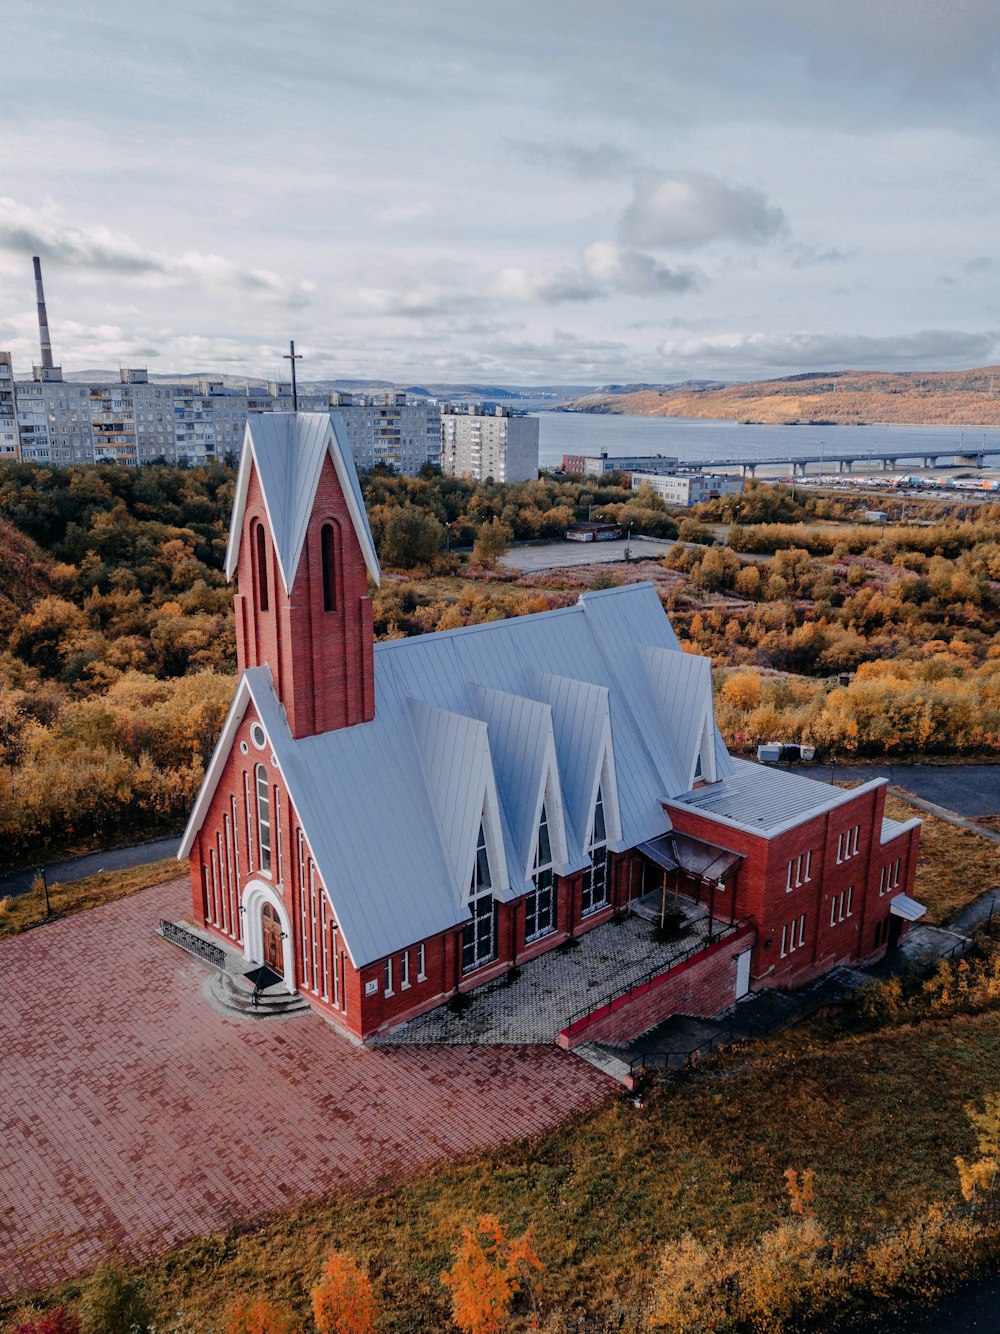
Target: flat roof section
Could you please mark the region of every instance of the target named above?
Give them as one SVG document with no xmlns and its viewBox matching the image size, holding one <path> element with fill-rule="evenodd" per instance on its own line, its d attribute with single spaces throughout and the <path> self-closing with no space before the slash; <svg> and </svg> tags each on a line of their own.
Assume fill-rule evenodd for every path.
<svg viewBox="0 0 1000 1334">
<path fill-rule="evenodd" d="M 878 786 L 886 786 L 888 781 L 880 777 L 853 789 L 840 789 L 824 782 L 733 758 L 733 773 L 718 782 L 694 789 L 678 797 L 664 800 L 666 808 L 681 807 L 695 811 L 724 825 L 770 838 L 778 835 L 812 817 L 833 809 Z"/>
</svg>

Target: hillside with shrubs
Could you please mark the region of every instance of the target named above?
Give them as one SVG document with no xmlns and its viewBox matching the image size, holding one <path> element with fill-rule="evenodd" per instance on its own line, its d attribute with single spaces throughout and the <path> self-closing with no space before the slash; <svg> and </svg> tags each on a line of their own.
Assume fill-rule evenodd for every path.
<svg viewBox="0 0 1000 1334">
<path fill-rule="evenodd" d="M 909 502 L 910 522 L 873 526 L 857 522 L 869 499 L 807 495 L 760 483 L 690 513 L 670 511 L 647 487 L 634 494 L 616 483 L 550 478 L 508 486 L 444 478 L 429 469 L 420 478 L 368 475 L 362 485 L 386 578 L 372 599 L 377 637 L 394 638 L 526 614 L 569 604 L 585 589 L 647 578 L 654 583 L 686 649 L 711 656 L 717 669 L 718 720 L 729 745 L 742 752 L 767 739 L 810 741 L 842 756 L 993 755 L 1000 749 L 1000 651 L 994 644 L 1000 593 L 1000 507 Z M 179 827 L 190 808 L 234 690 L 235 656 L 231 590 L 222 570 L 235 477 L 232 467 L 56 468 L 14 463 L 0 470 L 0 822 L 11 862 Z M 497 563 L 511 542 L 560 538 L 569 522 L 591 516 L 617 520 L 637 533 L 676 541 L 665 558 L 649 559 L 636 539 L 631 563 L 520 574 Z M 899 502 L 884 500 L 892 519 L 900 518 Z"/>
</svg>

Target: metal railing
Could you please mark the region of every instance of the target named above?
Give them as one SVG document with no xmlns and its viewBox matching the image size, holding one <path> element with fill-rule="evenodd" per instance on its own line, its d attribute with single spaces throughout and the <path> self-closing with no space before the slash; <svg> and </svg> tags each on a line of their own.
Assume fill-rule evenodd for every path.
<svg viewBox="0 0 1000 1334">
<path fill-rule="evenodd" d="M 855 992 L 847 988 L 835 988 L 803 998 L 802 1003 L 767 1021 L 757 1021 L 735 1018 L 721 1030 L 688 1049 L 648 1053 L 633 1059 L 629 1067 L 630 1077 L 640 1071 L 690 1069 L 708 1056 L 737 1044 L 761 1041 L 777 1032 L 794 1025 L 829 1007 L 851 1004 L 855 997 Z"/>
<path fill-rule="evenodd" d="M 220 970 L 225 971 L 226 957 L 224 950 L 178 924 L 161 918 L 160 925 L 160 934 L 166 939 Z"/>
<path fill-rule="evenodd" d="M 572 1015 L 563 1028 L 563 1032 L 568 1033 L 602 1009 L 610 1009 L 617 1005 L 627 1003 L 638 992 L 643 990 L 659 977 L 664 976 L 696 956 L 706 952 L 721 941 L 737 934 L 749 925 L 745 920 L 727 924 L 718 931 L 708 935 L 667 961 L 663 961 L 638 979 L 622 989 L 608 994 Z"/>
</svg>

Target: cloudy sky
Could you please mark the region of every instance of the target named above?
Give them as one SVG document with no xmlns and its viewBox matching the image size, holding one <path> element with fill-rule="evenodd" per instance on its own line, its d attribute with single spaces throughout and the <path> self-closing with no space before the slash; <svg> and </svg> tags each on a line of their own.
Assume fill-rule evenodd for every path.
<svg viewBox="0 0 1000 1334">
<path fill-rule="evenodd" d="M 11 348 L 19 375 L 38 359 L 30 255 L 42 254 L 56 359 L 68 370 L 146 363 L 151 369 L 273 374 L 291 336 L 306 356 L 301 375 L 540 384 L 762 376 L 847 366 L 898 369 L 975 366 L 1000 359 L 1000 13 L 994 0 L 377 0 L 171 0 L 4 0 L 0 89 L 0 348 Z"/>
</svg>

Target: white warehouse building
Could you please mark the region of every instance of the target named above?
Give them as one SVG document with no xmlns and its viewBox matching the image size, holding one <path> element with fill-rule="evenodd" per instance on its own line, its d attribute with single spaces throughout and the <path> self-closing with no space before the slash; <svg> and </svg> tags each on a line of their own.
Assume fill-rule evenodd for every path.
<svg viewBox="0 0 1000 1334">
<path fill-rule="evenodd" d="M 638 491 L 644 485 L 650 486 L 654 493 L 668 505 L 679 507 L 688 507 L 727 494 L 739 494 L 743 488 L 743 479 L 739 475 L 696 473 L 661 474 L 649 473 L 632 473 L 632 491 Z"/>
</svg>

